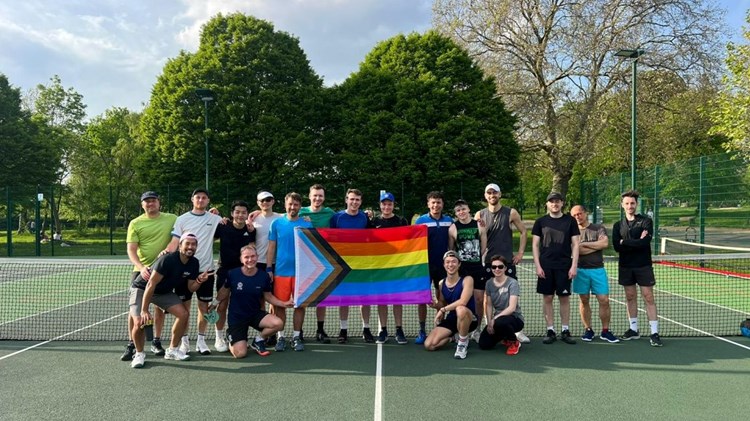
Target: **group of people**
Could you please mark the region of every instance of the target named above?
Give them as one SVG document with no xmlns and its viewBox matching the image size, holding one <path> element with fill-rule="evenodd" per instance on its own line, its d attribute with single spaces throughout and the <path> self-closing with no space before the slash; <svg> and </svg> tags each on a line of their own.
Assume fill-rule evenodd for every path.
<svg viewBox="0 0 750 421">
<path fill-rule="evenodd" d="M 145 326 L 153 323 L 152 354 L 175 360 L 190 359 L 189 315 L 194 292 L 198 301 L 196 352 L 205 355 L 212 353 L 206 342 L 209 312 L 217 311 L 214 348 L 216 352 L 231 352 L 235 358 L 246 357 L 249 348 L 264 357 L 271 346 L 278 352 L 288 349 L 285 335 L 286 309 L 292 307 L 295 278 L 294 228 L 376 229 L 409 225 L 407 221 L 394 213 L 395 197 L 390 192 L 380 192 L 380 216 L 373 217 L 360 210 L 363 192 L 350 188 L 345 195 L 346 209 L 336 212 L 325 205 L 325 188 L 317 183 L 309 188 L 309 206 L 304 207 L 299 193 L 288 193 L 284 198 L 284 215 L 273 212 L 274 195 L 262 190 L 256 197 L 258 210 L 252 210 L 246 201 L 232 202 L 231 217 L 223 219 L 209 209 L 210 197 L 205 189 L 197 189 L 191 194 L 192 209 L 179 217 L 160 210 L 160 197 L 151 190 L 140 196 L 144 214 L 130 222 L 127 235 L 127 251 L 134 268 L 131 280 L 128 321 L 130 340 L 121 359 L 129 361 L 134 369 L 145 365 Z M 517 354 L 522 343 L 531 342 L 522 331 L 524 325 L 516 266 L 521 262 L 526 245 L 526 229 L 517 211 L 501 204 L 501 187 L 491 182 L 483 191 L 488 206 L 472 216 L 467 201 L 460 200 L 454 203 L 455 220 L 444 213 L 445 199 L 440 191 L 427 194 L 428 211 L 414 222 L 427 226 L 429 275 L 437 298 L 430 304 L 418 304 L 419 331 L 414 342 L 434 351 L 455 340 L 455 358 L 466 359 L 469 339 L 473 338 L 481 349 L 492 349 L 503 343 L 509 356 Z M 609 318 L 607 276 L 603 266 L 602 250 L 608 246 L 606 230 L 588 222 L 584 206 L 575 206 L 569 215 L 562 213 L 563 197 L 554 191 L 547 199 L 547 215 L 537 220 L 532 231 L 534 261 L 538 278 L 537 292 L 542 295 L 547 334 L 542 342 L 549 345 L 558 339 L 553 321 L 553 297 L 558 295 L 562 328 L 559 338 L 565 343 L 576 343 L 569 331 L 569 297 L 572 291 L 581 296 L 581 316 L 586 329 L 581 339 L 593 340 L 589 296 L 592 292 L 598 299 L 603 341 L 620 341 L 608 330 Z M 621 254 L 619 282 L 625 287 L 631 326 L 621 339 L 639 339 L 637 320 L 637 293 L 635 285 L 640 285 L 652 330 L 651 345 L 661 346 L 652 289 L 654 283 L 650 252 L 651 220 L 635 213 L 638 193 L 628 192 L 622 195 L 626 218 L 614 225 L 615 249 Z M 365 342 L 388 342 L 388 306 L 378 306 L 379 331 L 376 337 L 370 328 L 370 306 L 361 306 L 362 337 Z M 304 351 L 303 327 L 305 308 L 293 309 L 291 349 Z M 326 307 L 318 307 L 315 340 L 327 344 L 332 340 L 325 331 Z M 403 306 L 394 305 L 395 339 L 398 344 L 408 344 L 403 328 Z M 349 342 L 349 307 L 339 307 L 340 328 L 337 343 Z M 161 345 L 165 310 L 175 317 L 170 343 L 166 351 Z M 427 306 L 435 309 L 434 326 L 427 335 Z M 219 265 L 214 269 L 213 240 L 220 240 Z M 513 248 L 513 227 L 521 233 L 517 251 Z M 249 340 L 250 327 L 258 332 Z M 154 316 L 148 308 L 154 303 Z"/>
</svg>

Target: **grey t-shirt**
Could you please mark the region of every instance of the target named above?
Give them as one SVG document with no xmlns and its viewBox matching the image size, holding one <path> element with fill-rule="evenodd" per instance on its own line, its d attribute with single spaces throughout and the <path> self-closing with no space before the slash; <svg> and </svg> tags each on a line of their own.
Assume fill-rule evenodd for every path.
<svg viewBox="0 0 750 421">
<path fill-rule="evenodd" d="M 603 259 L 603 254 L 602 250 L 598 250 L 589 254 L 582 254 L 579 256 L 578 267 L 587 269 L 592 268 L 601 268 L 604 266 Z M 580 231 L 580 240 L 581 244 L 588 242 L 596 242 L 602 234 L 606 236 L 606 229 L 601 225 L 591 223 L 584 229 Z"/>
<path fill-rule="evenodd" d="M 492 316 L 494 317 L 509 306 L 510 295 L 514 295 L 519 297 L 519 301 L 513 314 L 517 318 L 524 321 L 520 306 L 520 286 L 518 282 L 515 278 L 507 277 L 505 283 L 500 287 L 496 286 L 494 278 L 487 280 L 486 285 L 485 294 L 489 296 L 493 306 L 494 311 Z"/>
</svg>

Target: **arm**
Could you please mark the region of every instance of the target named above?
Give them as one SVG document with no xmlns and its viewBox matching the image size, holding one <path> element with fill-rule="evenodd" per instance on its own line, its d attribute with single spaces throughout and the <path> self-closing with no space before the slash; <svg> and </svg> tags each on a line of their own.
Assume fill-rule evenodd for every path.
<svg viewBox="0 0 750 421">
<path fill-rule="evenodd" d="M 571 267 L 568 273 L 568 278 L 572 280 L 576 276 L 578 264 L 579 256 L 580 235 L 576 235 L 571 237 L 572 261 Z"/>
<path fill-rule="evenodd" d="M 455 247 L 457 235 L 457 229 L 454 223 L 449 228 L 448 250 L 455 250 Z"/>
<path fill-rule="evenodd" d="M 608 237 L 605 230 L 602 227 L 599 232 L 598 239 L 595 241 L 584 242 L 580 242 L 579 255 L 583 255 L 590 254 L 597 251 L 606 249 L 608 245 Z"/>
<path fill-rule="evenodd" d="M 480 256 L 482 256 L 482 264 L 484 264 L 484 257 L 486 253 L 487 249 L 487 236 L 486 229 L 485 227 L 478 224 L 478 229 L 480 236 Z"/>
<path fill-rule="evenodd" d="M 198 275 L 196 279 L 189 279 L 188 282 L 188 287 L 189 291 L 194 292 L 196 292 L 199 288 L 201 284 L 205 282 L 208 278 L 208 270 Z"/>
<path fill-rule="evenodd" d="M 494 331 L 494 327 L 492 323 L 491 324 L 492 316 L 494 313 L 494 309 L 490 294 L 488 290 L 485 290 L 485 297 L 484 310 L 485 318 L 487 322 L 487 328 L 489 333 L 492 334 Z"/>
<path fill-rule="evenodd" d="M 273 275 L 275 267 L 276 245 L 276 240 L 270 240 L 268 244 L 267 259 L 267 271 L 272 281 L 274 277 Z"/>
<path fill-rule="evenodd" d="M 650 218 L 642 218 L 642 231 L 639 238 L 635 239 L 625 239 L 620 243 L 624 246 L 629 247 L 633 249 L 646 249 L 650 247 L 650 243 L 652 238 L 653 230 L 653 224 Z"/>
<path fill-rule="evenodd" d="M 275 306 L 287 308 L 291 308 L 294 307 L 294 302 L 291 298 L 287 301 L 283 301 L 279 300 L 276 296 L 274 296 L 272 292 L 266 291 L 264 293 L 264 298 L 266 302 Z"/>
<path fill-rule="evenodd" d="M 525 225 L 521 219 L 520 215 L 515 209 L 511 209 L 510 216 L 510 221 L 512 225 L 516 227 L 519 232 L 519 248 L 517 254 L 513 256 L 513 264 L 515 265 L 519 264 L 522 260 L 524 254 L 527 241 L 527 236 L 526 229 Z"/>
<path fill-rule="evenodd" d="M 173 235 L 172 239 L 166 249 L 160 253 L 160 255 L 169 253 L 173 252 L 177 250 L 179 246 L 179 237 Z"/>
<path fill-rule="evenodd" d="M 618 253 L 622 251 L 622 237 L 620 231 L 620 225 L 621 221 L 617 221 L 613 226 L 613 246 L 616 252 L 618 252 Z"/>
<path fill-rule="evenodd" d="M 541 278 L 546 278 L 540 262 L 540 237 L 536 235 L 532 235 L 532 252 L 534 263 L 536 268 L 536 272 L 537 276 Z"/>
<path fill-rule="evenodd" d="M 510 295 L 509 300 L 508 307 L 507 307 L 497 314 L 493 319 L 493 320 L 498 318 L 502 316 L 512 315 L 515 311 L 518 303 L 518 299 L 519 297 L 515 295 Z"/>
<path fill-rule="evenodd" d="M 137 254 L 138 243 L 132 242 L 128 242 L 127 245 L 127 252 L 130 262 L 134 264 L 139 271 L 142 277 L 145 281 L 149 281 L 150 276 L 150 272 L 148 267 L 142 264 Z"/>
</svg>

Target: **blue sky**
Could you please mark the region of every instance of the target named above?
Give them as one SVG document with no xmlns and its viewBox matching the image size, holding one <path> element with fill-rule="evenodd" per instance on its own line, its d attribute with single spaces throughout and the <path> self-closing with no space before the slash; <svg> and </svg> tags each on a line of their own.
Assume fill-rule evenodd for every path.
<svg viewBox="0 0 750 421">
<path fill-rule="evenodd" d="M 13 85 L 25 92 L 40 83 L 46 84 L 53 75 L 59 74 L 65 87 L 72 87 L 83 95 L 89 117 L 101 114 L 107 108 L 118 106 L 140 111 L 150 95 L 151 88 L 166 61 L 181 50 L 196 51 L 200 26 L 217 13 L 243 12 L 272 22 L 277 30 L 286 31 L 297 37 L 313 68 L 330 85 L 343 81 L 353 72 L 376 43 L 399 33 L 423 32 L 430 27 L 432 2 L 428 0 L 87 0 L 0 0 L 0 73 L 4 73 Z M 738 42 L 742 40 L 740 31 L 750 0 L 718 0 L 719 5 L 727 10 L 727 27 Z"/>
</svg>

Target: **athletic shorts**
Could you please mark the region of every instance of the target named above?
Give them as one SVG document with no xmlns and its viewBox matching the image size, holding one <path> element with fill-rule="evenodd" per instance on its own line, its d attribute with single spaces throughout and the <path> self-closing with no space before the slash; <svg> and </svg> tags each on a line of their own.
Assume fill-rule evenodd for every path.
<svg viewBox="0 0 750 421">
<path fill-rule="evenodd" d="M 458 333 L 457 321 L 457 317 L 453 311 L 439 323 L 436 327 L 441 327 L 450 330 L 452 334 Z M 478 321 L 475 315 L 469 327 L 469 332 L 475 331 L 478 325 Z"/>
<path fill-rule="evenodd" d="M 294 291 L 295 285 L 295 276 L 281 276 L 275 275 L 273 281 L 273 293 L 275 297 L 282 301 L 288 301 L 292 296 Z"/>
<path fill-rule="evenodd" d="M 214 297 L 215 272 L 209 272 L 210 274 L 205 282 L 203 282 L 195 293 L 199 301 L 204 302 L 211 302 Z M 175 288 L 175 292 L 183 302 L 191 300 L 193 296 L 193 292 L 190 292 L 186 283 Z"/>
<path fill-rule="evenodd" d="M 264 272 L 267 268 L 267 264 L 266 263 L 258 262 L 257 261 L 256 266 L 259 270 L 264 270 Z"/>
<path fill-rule="evenodd" d="M 538 278 L 536 292 L 543 295 L 550 295 L 567 296 L 571 295 L 571 281 L 568 277 L 568 269 L 555 269 L 543 268 L 546 278 Z"/>
<path fill-rule="evenodd" d="M 182 304 L 182 302 L 178 296 L 174 293 L 170 292 L 171 293 L 159 294 L 155 294 L 152 296 L 151 303 L 165 311 L 166 311 L 171 307 L 175 305 Z M 131 287 L 129 293 L 129 305 L 130 315 L 134 317 L 140 316 L 141 312 L 144 290 L 137 288 Z"/>
<path fill-rule="evenodd" d="M 474 283 L 474 290 L 484 290 L 486 282 L 488 278 L 486 272 L 481 264 L 475 265 L 469 265 L 465 266 L 462 264 L 459 271 L 459 276 L 472 276 Z"/>
<path fill-rule="evenodd" d="M 261 321 L 269 314 L 263 310 L 259 310 L 255 312 L 248 318 L 239 323 L 228 323 L 227 334 L 230 344 L 234 345 L 235 343 L 248 340 L 248 335 L 250 327 L 258 331 L 263 331 L 260 327 Z"/>
<path fill-rule="evenodd" d="M 240 266 L 235 267 L 219 267 L 216 271 L 216 275 L 215 289 L 217 292 L 225 285 L 228 278 L 228 272 Z"/>
<path fill-rule="evenodd" d="M 439 290 L 439 282 L 447 276 L 447 274 L 443 266 L 436 267 L 438 266 L 429 266 L 429 274 L 432 284 L 432 285 L 436 292 L 440 291 Z"/>
<path fill-rule="evenodd" d="M 572 283 L 573 293 L 578 294 L 583 294 L 587 295 L 591 293 L 598 295 L 609 295 L 608 278 L 607 271 L 603 268 L 578 268 L 577 274 Z"/>
<path fill-rule="evenodd" d="M 643 287 L 654 286 L 656 282 L 652 266 L 646 266 L 634 268 L 620 266 L 618 271 L 619 275 L 618 280 L 619 284 L 623 286 L 629 286 L 638 285 Z"/>
</svg>

